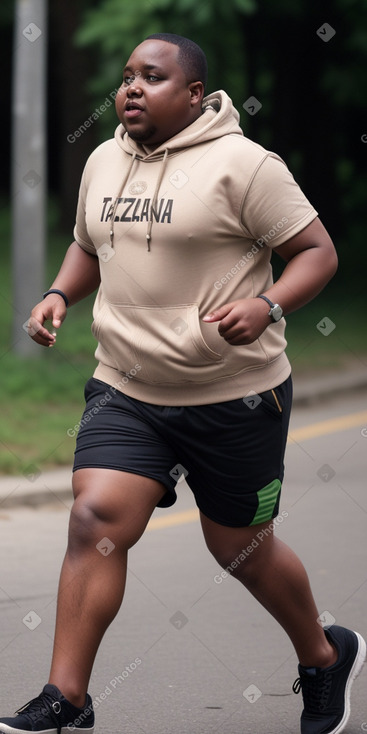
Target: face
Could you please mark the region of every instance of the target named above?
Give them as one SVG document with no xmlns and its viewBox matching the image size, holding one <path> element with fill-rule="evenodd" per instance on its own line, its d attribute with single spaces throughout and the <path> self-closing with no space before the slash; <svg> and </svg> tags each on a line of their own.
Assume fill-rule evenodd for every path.
<svg viewBox="0 0 367 734">
<path fill-rule="evenodd" d="M 151 39 L 143 42 L 134 50 L 127 63 L 123 73 L 123 83 L 116 97 L 116 109 L 118 117 L 131 138 L 150 146 L 157 147 L 189 125 L 202 114 L 201 103 L 204 90 L 201 82 L 188 83 L 183 69 L 177 62 L 179 47 L 173 44 L 155 39 Z"/>
</svg>

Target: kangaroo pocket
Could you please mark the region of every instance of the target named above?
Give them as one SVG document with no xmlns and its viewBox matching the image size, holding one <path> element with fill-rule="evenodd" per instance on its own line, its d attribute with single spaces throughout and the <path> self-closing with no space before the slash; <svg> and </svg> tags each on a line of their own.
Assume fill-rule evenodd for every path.
<svg viewBox="0 0 367 734">
<path fill-rule="evenodd" d="M 164 308 L 112 304 L 106 301 L 97 312 L 91 329 L 99 344 L 96 351 L 96 359 L 122 373 L 127 373 L 138 364 L 140 368 L 137 379 L 151 383 L 175 384 L 189 382 L 207 382 L 220 376 L 223 359 L 222 355 L 211 349 L 204 339 L 200 327 L 198 308 L 196 304 L 188 304 Z"/>
</svg>

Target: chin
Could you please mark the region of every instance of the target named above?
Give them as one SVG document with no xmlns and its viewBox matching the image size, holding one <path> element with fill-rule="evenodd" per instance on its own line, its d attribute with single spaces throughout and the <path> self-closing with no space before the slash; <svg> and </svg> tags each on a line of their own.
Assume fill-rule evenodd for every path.
<svg viewBox="0 0 367 734">
<path fill-rule="evenodd" d="M 140 131 L 132 129 L 127 129 L 128 134 L 134 141 L 144 143 L 151 144 L 155 144 L 154 139 L 156 132 L 156 128 L 151 128 L 144 131 Z"/>
</svg>

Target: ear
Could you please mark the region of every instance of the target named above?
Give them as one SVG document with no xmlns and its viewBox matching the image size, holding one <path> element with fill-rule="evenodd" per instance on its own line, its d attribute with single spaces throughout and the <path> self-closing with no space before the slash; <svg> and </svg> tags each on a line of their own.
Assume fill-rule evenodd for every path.
<svg viewBox="0 0 367 734">
<path fill-rule="evenodd" d="M 190 83 L 188 87 L 190 95 L 191 105 L 193 107 L 197 105 L 200 105 L 202 100 L 204 96 L 204 84 L 200 81 Z"/>
</svg>

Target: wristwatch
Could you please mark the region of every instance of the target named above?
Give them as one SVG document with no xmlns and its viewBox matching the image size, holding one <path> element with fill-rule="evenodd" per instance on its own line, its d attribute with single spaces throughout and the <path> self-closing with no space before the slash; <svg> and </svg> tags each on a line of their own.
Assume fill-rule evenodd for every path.
<svg viewBox="0 0 367 734">
<path fill-rule="evenodd" d="M 280 305 L 276 303 L 275 305 L 270 299 L 269 299 L 264 295 L 260 295 L 256 297 L 263 299 L 269 304 L 271 310 L 267 313 L 271 318 L 273 322 L 277 322 L 281 319 L 283 315 L 283 311 Z"/>
</svg>

